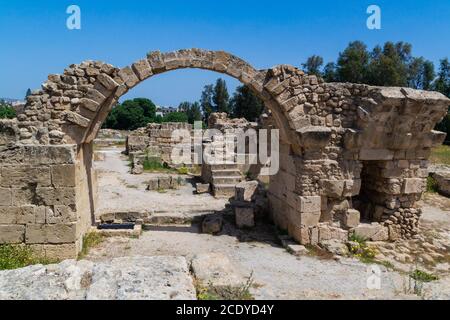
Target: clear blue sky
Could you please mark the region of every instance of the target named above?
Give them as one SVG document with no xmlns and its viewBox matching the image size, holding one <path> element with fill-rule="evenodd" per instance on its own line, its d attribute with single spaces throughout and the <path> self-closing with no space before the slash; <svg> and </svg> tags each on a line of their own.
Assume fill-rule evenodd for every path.
<svg viewBox="0 0 450 320">
<path fill-rule="evenodd" d="M 426 57 L 437 64 L 441 58 L 450 56 L 450 0 L 392 0 L 388 1 L 344 0 L 247 1 L 243 0 L 213 1 L 183 0 L 158 1 L 56 0 L 23 1 L 17 0 L 0 0 L 0 64 L 1 68 L 0 87 L 0 97 L 23 98 L 27 88 L 38 89 L 49 73 L 60 73 L 70 64 L 89 59 L 105 61 L 120 67 L 127 65 L 145 56 L 146 52 L 157 49 L 164 51 L 195 47 L 228 51 L 246 60 L 257 68 L 266 68 L 278 64 L 292 64 L 298 66 L 311 54 L 321 54 L 326 62 L 334 60 L 351 40 L 363 40 L 369 47 L 388 40 L 395 41 L 403 40 L 413 44 L 413 55 Z M 126 98 L 142 96 L 151 98 L 156 104 L 175 105 L 184 100 L 193 101 L 198 99 L 203 86 L 214 81 L 220 74 L 198 70 L 180 70 L 163 74 L 149 79 L 131 91 Z M 371 4 L 380 5 L 382 12 L 382 30 L 367 30 L 366 25 L 366 9 Z M 82 14 L 82 29 L 70 31 L 66 27 L 66 8 L 72 4 L 80 5 Z M 238 83 L 234 80 L 225 76 L 231 92 Z"/>
</svg>

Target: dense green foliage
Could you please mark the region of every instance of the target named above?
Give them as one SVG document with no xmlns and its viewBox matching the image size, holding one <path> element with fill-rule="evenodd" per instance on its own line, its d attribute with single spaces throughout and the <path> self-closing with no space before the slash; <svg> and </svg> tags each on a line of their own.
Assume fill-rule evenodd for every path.
<svg viewBox="0 0 450 320">
<path fill-rule="evenodd" d="M 202 116 L 200 104 L 199 102 L 189 103 L 191 102 L 182 102 L 179 106 L 179 111 L 185 113 L 187 117 L 187 122 L 193 125 L 195 121 L 202 121 Z"/>
<path fill-rule="evenodd" d="M 156 116 L 155 118 L 156 107 L 151 100 L 143 98 L 138 98 L 131 100 L 127 100 L 113 108 L 107 118 L 103 127 L 108 128 L 122 130 L 134 130 L 140 127 L 144 127 L 151 122 L 155 122 Z"/>
<path fill-rule="evenodd" d="M 188 117 L 186 113 L 184 112 L 172 112 L 170 113 L 169 113 L 163 117 L 163 121 L 161 122 L 188 122 Z"/>
<path fill-rule="evenodd" d="M 212 99 L 214 103 L 214 108 L 216 112 L 224 112 L 228 114 L 230 112 L 229 107 L 229 96 L 225 80 L 224 80 L 220 78 L 219 79 L 218 78 L 214 87 L 213 95 Z"/>
<path fill-rule="evenodd" d="M 209 116 L 214 110 L 215 109 L 213 101 L 214 90 L 214 86 L 210 84 L 205 86 L 202 92 L 200 100 L 200 105 L 203 112 L 203 118 L 205 122 L 206 122 L 209 117 Z"/>
<path fill-rule="evenodd" d="M 259 117 L 263 111 L 264 107 L 263 101 L 254 94 L 249 87 L 244 85 L 237 88 L 232 99 L 230 103 L 233 118 L 234 117 L 239 118 L 243 117 L 249 121 L 256 121 Z"/>
<path fill-rule="evenodd" d="M 342 82 L 363 83 L 371 85 L 388 86 L 402 86 L 418 89 L 439 91 L 450 98 L 450 64 L 448 58 L 442 59 L 440 62 L 439 70 L 436 77 L 434 64 L 430 61 L 422 57 L 414 57 L 412 54 L 412 48 L 411 44 L 403 42 L 387 42 L 382 46 L 375 46 L 372 51 L 369 51 L 366 45 L 360 41 L 355 41 L 350 43 L 344 51 L 340 53 L 336 63 L 332 62 L 328 63 L 322 68 L 323 60 L 320 56 L 313 55 L 302 65 L 307 73 L 322 76 L 326 82 Z M 450 143 L 450 108 L 449 113 L 438 125 L 436 129 L 447 133 L 447 143 Z"/>
<path fill-rule="evenodd" d="M 4 104 L 0 102 L 0 119 L 11 119 L 15 117 L 16 116 L 16 112 L 13 107 L 10 106 L 6 104 Z"/>
</svg>

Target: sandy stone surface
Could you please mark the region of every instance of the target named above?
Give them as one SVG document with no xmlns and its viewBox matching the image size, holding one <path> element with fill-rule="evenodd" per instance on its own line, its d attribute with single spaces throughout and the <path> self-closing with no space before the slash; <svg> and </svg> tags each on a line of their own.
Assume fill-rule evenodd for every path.
<svg viewBox="0 0 450 320">
<path fill-rule="evenodd" d="M 225 207 L 226 199 L 217 199 L 208 194 L 194 195 L 195 188 L 192 184 L 188 183 L 176 190 L 168 190 L 164 193 L 153 191 L 146 191 L 148 180 L 153 177 L 163 176 L 166 174 L 154 173 L 144 173 L 140 175 L 132 175 L 129 171 L 127 157 L 121 154 L 123 148 L 109 148 L 101 151 L 105 156 L 105 160 L 96 162 L 95 165 L 98 171 L 99 187 L 99 207 L 96 213 L 97 216 L 105 213 L 118 212 L 146 212 L 150 214 L 167 213 L 174 215 L 186 216 L 204 212 L 220 211 Z"/>
<path fill-rule="evenodd" d="M 149 257 L 133 256 L 135 257 L 117 258 L 108 261 L 98 262 L 67 260 L 59 264 L 45 266 L 36 265 L 20 269 L 0 272 L 0 300 L 16 299 L 59 300 L 75 299 L 100 300 L 106 299 L 119 300 L 131 300 L 135 299 L 150 300 L 195 299 L 195 291 L 186 260 L 182 257 L 161 256 Z"/>
</svg>

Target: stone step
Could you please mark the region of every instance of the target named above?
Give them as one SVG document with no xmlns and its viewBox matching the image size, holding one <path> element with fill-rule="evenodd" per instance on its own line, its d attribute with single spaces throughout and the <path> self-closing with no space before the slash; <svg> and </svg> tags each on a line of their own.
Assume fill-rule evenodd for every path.
<svg viewBox="0 0 450 320">
<path fill-rule="evenodd" d="M 238 176 L 213 176 L 212 180 L 214 185 L 221 184 L 226 184 L 235 185 L 241 182 L 242 178 L 240 175 Z"/>
<path fill-rule="evenodd" d="M 227 176 L 241 176 L 241 174 L 239 170 L 237 169 L 215 169 L 211 170 L 213 176 L 222 176 L 220 177 Z"/>
<path fill-rule="evenodd" d="M 227 198 L 234 197 L 235 193 L 235 184 L 217 184 L 213 186 L 213 193 L 215 197 L 222 198 Z"/>
<path fill-rule="evenodd" d="M 170 225 L 188 225 L 198 223 L 202 221 L 205 216 L 213 214 L 214 212 L 210 210 L 196 210 L 189 212 L 159 212 L 153 213 L 144 219 L 144 230 L 148 230 L 147 226 Z"/>
<path fill-rule="evenodd" d="M 211 164 L 211 170 L 220 170 L 233 169 L 238 170 L 238 167 L 236 163 L 225 163 L 221 164 Z"/>
</svg>

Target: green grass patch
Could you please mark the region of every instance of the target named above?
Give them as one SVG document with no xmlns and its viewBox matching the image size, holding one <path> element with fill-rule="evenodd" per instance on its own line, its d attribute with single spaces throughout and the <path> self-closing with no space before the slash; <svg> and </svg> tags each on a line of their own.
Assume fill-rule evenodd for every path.
<svg viewBox="0 0 450 320">
<path fill-rule="evenodd" d="M 189 172 L 189 168 L 184 166 L 179 168 L 178 167 L 177 172 L 180 174 L 187 175 Z"/>
<path fill-rule="evenodd" d="M 431 176 L 428 176 L 427 179 L 427 184 L 426 189 L 427 187 L 427 192 L 433 193 L 437 193 L 438 191 L 438 184 L 436 180 Z"/>
<path fill-rule="evenodd" d="M 361 262 L 366 263 L 379 263 L 375 258 L 376 254 L 376 250 L 373 248 L 368 246 L 366 238 L 355 233 L 350 235 L 349 240 L 347 244 L 350 254 L 354 257 L 358 258 Z"/>
<path fill-rule="evenodd" d="M 242 285 L 237 287 L 231 286 L 217 286 L 209 285 L 205 287 L 201 286 L 196 281 L 195 285 L 197 290 L 197 299 L 200 300 L 254 300 L 254 296 L 250 293 L 250 289 L 253 285 L 253 272 L 248 278 L 246 282 Z"/>
<path fill-rule="evenodd" d="M 433 149 L 430 157 L 430 161 L 434 163 L 441 164 L 445 164 L 450 165 L 450 146 L 444 145 L 439 146 Z"/>
<path fill-rule="evenodd" d="M 41 256 L 34 252 L 30 247 L 22 245 L 15 245 L 5 244 L 0 246 L 0 270 L 7 270 L 21 268 L 31 265 L 40 264 L 48 264 L 55 263 L 58 261 L 55 259 L 50 259 Z"/>
<path fill-rule="evenodd" d="M 434 281 L 439 279 L 438 276 L 429 273 L 418 269 L 417 269 L 412 272 L 411 271 L 410 277 L 414 280 L 422 282 L 429 282 Z"/>
<path fill-rule="evenodd" d="M 104 238 L 100 233 L 94 232 L 88 232 L 83 238 L 83 244 L 81 252 L 78 255 L 78 260 L 82 259 L 88 254 L 90 249 L 98 245 L 103 242 Z"/>
<path fill-rule="evenodd" d="M 366 244 L 367 240 L 366 238 L 362 236 L 355 233 L 354 233 L 350 235 L 349 240 L 349 241 L 356 242 L 360 244 Z"/>
</svg>

